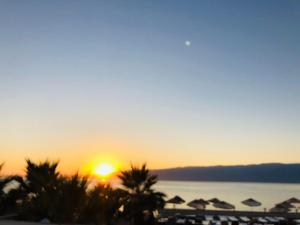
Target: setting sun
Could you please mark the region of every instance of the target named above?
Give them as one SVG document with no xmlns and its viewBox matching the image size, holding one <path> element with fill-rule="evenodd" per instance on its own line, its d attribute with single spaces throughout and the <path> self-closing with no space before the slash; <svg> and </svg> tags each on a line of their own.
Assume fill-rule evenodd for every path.
<svg viewBox="0 0 300 225">
<path fill-rule="evenodd" d="M 97 165 L 94 170 L 94 173 L 97 175 L 101 177 L 108 177 L 110 175 L 116 170 L 114 166 L 110 164 L 106 163 L 102 163 L 102 164 Z"/>
</svg>

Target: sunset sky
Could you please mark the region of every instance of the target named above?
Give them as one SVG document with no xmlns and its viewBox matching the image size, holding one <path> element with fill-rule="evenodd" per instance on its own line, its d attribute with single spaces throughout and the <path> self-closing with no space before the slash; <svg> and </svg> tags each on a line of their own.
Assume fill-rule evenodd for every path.
<svg viewBox="0 0 300 225">
<path fill-rule="evenodd" d="M 147 162 L 150 168 L 164 168 L 182 166 L 247 164 L 269 162 L 300 162 L 300 0 L 279 1 L 195 1 L 168 0 L 142 1 L 38 1 L 1 0 L 0 8 L 0 160 L 6 163 L 4 171 L 8 173 L 22 172 L 27 157 L 37 160 L 47 159 L 59 159 L 61 163 L 60 169 L 66 173 L 83 169 L 93 161 L 109 161 L 124 169 L 131 163 Z"/>
</svg>

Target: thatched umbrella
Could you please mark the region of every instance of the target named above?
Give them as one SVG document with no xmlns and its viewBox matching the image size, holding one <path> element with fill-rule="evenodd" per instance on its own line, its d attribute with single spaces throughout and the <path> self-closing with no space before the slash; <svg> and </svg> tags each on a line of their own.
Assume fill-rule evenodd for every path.
<svg viewBox="0 0 300 225">
<path fill-rule="evenodd" d="M 277 204 L 275 205 L 277 206 L 282 206 L 289 209 L 291 208 L 295 208 L 295 206 L 288 202 L 285 201 Z"/>
<path fill-rule="evenodd" d="M 209 202 L 201 198 L 197 200 L 198 202 L 202 204 L 207 205 L 209 204 Z"/>
<path fill-rule="evenodd" d="M 187 204 L 188 206 L 193 208 L 202 210 L 206 208 L 206 205 L 210 204 L 209 203 L 203 199 L 196 199 L 192 201 Z"/>
<path fill-rule="evenodd" d="M 291 204 L 300 204 L 300 200 L 294 197 L 291 198 L 285 201 L 286 202 L 290 203 Z"/>
<path fill-rule="evenodd" d="M 208 201 L 208 202 L 215 203 L 217 203 L 221 201 L 217 198 L 213 198 L 209 200 Z"/>
<path fill-rule="evenodd" d="M 201 210 L 205 209 L 206 205 L 204 204 L 203 204 L 196 199 L 194 200 L 190 201 L 192 202 L 187 203 L 188 206 L 192 208 L 199 209 L 197 210 Z"/>
<path fill-rule="evenodd" d="M 289 199 L 284 202 L 287 202 L 295 206 L 296 209 L 295 209 L 297 213 L 299 207 L 300 201 L 300 200 L 294 197 L 293 197 Z"/>
<path fill-rule="evenodd" d="M 275 207 L 270 210 L 271 212 L 271 210 L 274 211 L 278 210 L 279 211 L 288 212 L 291 208 L 295 208 L 295 206 L 288 202 L 284 201 L 284 202 L 279 203 L 275 205 Z"/>
<path fill-rule="evenodd" d="M 283 206 L 284 205 L 276 204 L 278 205 L 274 205 L 276 206 L 272 208 L 268 211 L 273 212 L 288 212 L 289 210 L 290 209 Z"/>
<path fill-rule="evenodd" d="M 175 195 L 177 196 L 175 196 L 172 198 L 166 201 L 166 203 L 174 204 L 173 205 L 175 209 L 175 207 L 176 204 L 181 204 L 185 202 L 185 200 L 181 198 L 182 197 Z"/>
<path fill-rule="evenodd" d="M 218 201 L 220 202 L 213 203 L 213 205 L 215 208 L 226 209 L 230 210 L 231 209 L 235 209 L 235 206 L 227 202 L 223 201 Z"/>
<path fill-rule="evenodd" d="M 256 201 L 255 199 L 250 198 L 248 199 L 247 199 L 243 201 L 242 200 L 242 204 L 246 205 L 252 208 L 252 207 L 256 207 L 261 206 L 261 202 Z"/>
</svg>

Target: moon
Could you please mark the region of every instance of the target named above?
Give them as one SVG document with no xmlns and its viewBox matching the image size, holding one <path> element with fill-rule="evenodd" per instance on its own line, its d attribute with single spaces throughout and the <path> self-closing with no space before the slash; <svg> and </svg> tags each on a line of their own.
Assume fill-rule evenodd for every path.
<svg viewBox="0 0 300 225">
<path fill-rule="evenodd" d="M 190 45 L 191 47 L 191 41 L 187 40 L 185 42 L 185 46 L 189 47 Z"/>
</svg>

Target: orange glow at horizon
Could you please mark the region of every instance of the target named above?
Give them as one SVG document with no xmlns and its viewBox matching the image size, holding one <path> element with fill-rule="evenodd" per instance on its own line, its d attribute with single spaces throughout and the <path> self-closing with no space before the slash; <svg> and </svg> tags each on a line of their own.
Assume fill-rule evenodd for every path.
<svg viewBox="0 0 300 225">
<path fill-rule="evenodd" d="M 93 177 L 102 181 L 110 181 L 115 179 L 117 174 L 120 169 L 121 161 L 117 159 L 114 155 L 104 154 L 102 155 L 100 157 L 100 155 L 92 157 L 88 159 L 87 158 L 84 166 L 83 166 L 81 171 L 85 174 Z"/>
</svg>

